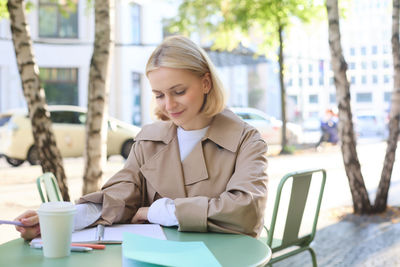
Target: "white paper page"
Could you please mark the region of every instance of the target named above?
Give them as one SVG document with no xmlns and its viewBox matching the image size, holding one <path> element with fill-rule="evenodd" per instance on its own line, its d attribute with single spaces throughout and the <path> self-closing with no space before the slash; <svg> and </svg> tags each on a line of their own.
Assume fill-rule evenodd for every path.
<svg viewBox="0 0 400 267">
<path fill-rule="evenodd" d="M 156 224 L 123 224 L 119 225 L 115 225 L 109 226 L 105 228 L 104 236 L 104 240 L 117 240 L 122 241 L 123 239 L 123 233 L 126 232 L 130 232 L 136 234 L 154 238 L 163 240 L 167 240 L 166 239 L 165 235 L 160 225 Z"/>
<path fill-rule="evenodd" d="M 123 239 L 123 232 L 129 232 L 145 236 L 159 239 L 166 240 L 166 237 L 160 225 L 156 224 L 118 224 L 114 225 L 105 227 L 104 234 L 103 242 L 111 241 L 117 243 L 121 243 Z M 96 238 L 96 226 L 91 228 L 85 229 L 78 231 L 72 233 L 72 243 L 96 243 L 95 236 Z M 34 243 L 38 242 L 42 242 L 41 238 L 36 238 L 31 241 Z"/>
</svg>

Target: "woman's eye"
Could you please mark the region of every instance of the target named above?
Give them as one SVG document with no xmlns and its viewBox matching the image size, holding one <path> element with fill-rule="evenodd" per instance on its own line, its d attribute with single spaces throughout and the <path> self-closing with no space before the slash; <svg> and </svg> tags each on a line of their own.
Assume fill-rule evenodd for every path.
<svg viewBox="0 0 400 267">
<path fill-rule="evenodd" d="M 164 95 L 163 94 L 159 94 L 154 96 L 156 97 L 154 98 L 158 99 L 162 98 Z"/>
<path fill-rule="evenodd" d="M 186 91 L 186 89 L 182 89 L 184 90 L 175 91 L 175 94 L 178 95 L 183 95 Z"/>
</svg>

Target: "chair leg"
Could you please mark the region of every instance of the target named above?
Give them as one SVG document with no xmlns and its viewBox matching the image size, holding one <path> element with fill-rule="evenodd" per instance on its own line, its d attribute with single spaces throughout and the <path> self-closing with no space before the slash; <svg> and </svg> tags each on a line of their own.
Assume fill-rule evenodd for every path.
<svg viewBox="0 0 400 267">
<path fill-rule="evenodd" d="M 310 252 L 312 260 L 313 266 L 313 267 L 317 267 L 317 262 L 316 255 L 314 251 L 311 247 L 308 247 L 308 251 Z"/>
</svg>

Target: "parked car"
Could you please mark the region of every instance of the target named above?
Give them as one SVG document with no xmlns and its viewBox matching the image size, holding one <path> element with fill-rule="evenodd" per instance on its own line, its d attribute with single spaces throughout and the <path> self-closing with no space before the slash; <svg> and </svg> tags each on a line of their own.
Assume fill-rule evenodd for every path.
<svg viewBox="0 0 400 267">
<path fill-rule="evenodd" d="M 362 137 L 381 137 L 386 138 L 388 134 L 388 126 L 385 120 L 385 116 L 377 114 L 373 112 L 365 111 L 361 112 L 356 112 L 354 120 L 354 126 L 357 136 Z"/>
<path fill-rule="evenodd" d="M 26 110 L 15 110 L 6 113 L 0 114 L 0 152 L 6 159 L 8 163 L 14 166 L 18 166 L 26 160 L 31 164 L 34 165 L 39 163 L 39 159 L 32 133 L 30 120 Z M 86 134 L 85 133 L 86 109 L 81 107 L 73 106 L 49 106 L 49 109 L 57 145 L 63 157 L 78 157 L 82 156 L 84 151 Z M 136 134 L 140 131 L 139 127 L 126 123 L 110 117 L 108 121 L 107 155 L 120 155 L 127 159 Z"/>
<path fill-rule="evenodd" d="M 260 131 L 262 137 L 268 144 L 273 145 L 277 145 L 281 144 L 281 135 L 282 121 L 261 111 L 257 109 L 245 107 L 245 108 L 232 107 L 231 110 L 243 120 L 256 128 Z M 290 122 L 286 123 L 287 132 L 287 136 L 288 144 L 296 144 L 300 142 L 302 133 L 301 126 Z"/>
<path fill-rule="evenodd" d="M 302 124 L 302 142 L 306 144 L 317 144 L 320 140 L 322 135 L 321 126 L 321 120 L 318 118 L 314 117 L 310 117 L 310 118 L 305 119 Z"/>
</svg>

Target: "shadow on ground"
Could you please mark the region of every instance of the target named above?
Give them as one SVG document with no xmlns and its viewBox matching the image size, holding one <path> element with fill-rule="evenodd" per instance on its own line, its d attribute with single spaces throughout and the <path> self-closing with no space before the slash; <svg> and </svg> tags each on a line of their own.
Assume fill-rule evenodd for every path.
<svg viewBox="0 0 400 267">
<path fill-rule="evenodd" d="M 318 266 L 400 266 L 400 208 L 391 208 L 384 214 L 379 215 L 363 216 L 354 215 L 350 213 L 340 216 L 336 222 L 318 230 L 312 246 L 317 256 Z M 295 266 L 313 266 L 309 252 L 304 252 L 273 265 L 274 267 Z"/>
</svg>

